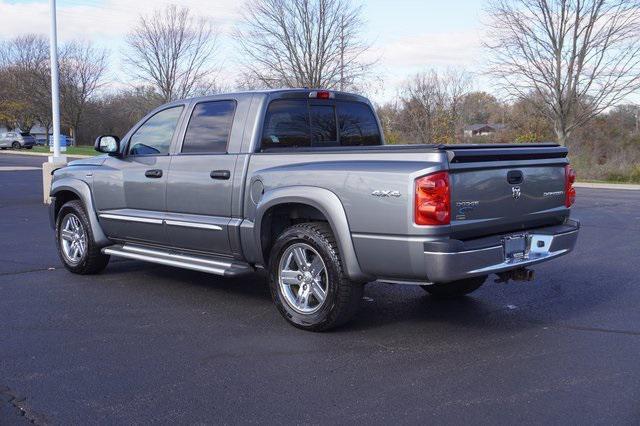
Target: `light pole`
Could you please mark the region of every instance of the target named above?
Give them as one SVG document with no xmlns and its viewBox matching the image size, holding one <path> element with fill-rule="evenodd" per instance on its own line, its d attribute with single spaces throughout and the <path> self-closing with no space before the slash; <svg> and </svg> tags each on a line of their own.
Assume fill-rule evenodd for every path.
<svg viewBox="0 0 640 426">
<path fill-rule="evenodd" d="M 56 7 L 56 0 L 50 0 L 50 51 L 51 73 L 52 116 L 53 134 L 53 156 L 49 156 L 49 163 L 56 163 L 64 162 L 65 158 L 61 157 L 60 144 L 60 120 L 59 97 L 59 88 L 57 36 Z"/>
<path fill-rule="evenodd" d="M 56 0 L 50 0 L 50 57 L 51 79 L 52 110 L 53 144 L 53 155 L 48 157 L 48 162 L 43 163 L 42 167 L 43 177 L 43 200 L 45 204 L 50 204 L 51 200 L 50 196 L 52 180 L 52 173 L 58 168 L 66 166 L 66 156 L 61 155 L 60 142 L 60 124 L 59 91 L 58 61 L 57 52 L 57 34 L 56 11 Z"/>
</svg>

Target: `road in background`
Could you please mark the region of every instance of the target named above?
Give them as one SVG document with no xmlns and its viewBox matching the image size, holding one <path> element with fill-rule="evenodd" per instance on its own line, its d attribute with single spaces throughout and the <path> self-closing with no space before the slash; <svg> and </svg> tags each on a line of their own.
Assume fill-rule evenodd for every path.
<svg viewBox="0 0 640 426">
<path fill-rule="evenodd" d="M 568 256 L 537 267 L 534 283 L 488 284 L 463 301 L 437 302 L 417 287 L 368 284 L 359 315 L 352 323 L 331 333 L 315 334 L 296 330 L 283 321 L 273 306 L 263 276 L 229 279 L 132 261 L 113 261 L 104 273 L 95 277 L 68 274 L 57 258 L 46 209 L 41 204 L 41 174 L 36 170 L 7 171 L 6 166 L 37 167 L 43 160 L 36 157 L 0 156 L 0 329 L 0 424 L 23 422 L 66 424 L 101 423 L 272 423 L 440 423 L 521 424 L 553 422 L 567 424 L 600 423 L 639 424 L 640 413 L 640 192 L 580 188 L 574 215 L 584 223 L 576 251 Z"/>
</svg>

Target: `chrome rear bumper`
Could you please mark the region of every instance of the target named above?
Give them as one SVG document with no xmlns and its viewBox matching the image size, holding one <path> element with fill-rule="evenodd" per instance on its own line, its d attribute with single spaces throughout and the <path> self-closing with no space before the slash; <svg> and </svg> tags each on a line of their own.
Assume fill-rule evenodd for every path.
<svg viewBox="0 0 640 426">
<path fill-rule="evenodd" d="M 502 272 L 527 266 L 550 260 L 568 253 L 574 248 L 576 244 L 580 225 L 578 221 L 571 220 L 561 227 L 537 230 L 522 231 L 530 238 L 530 248 L 524 256 L 516 258 L 508 258 L 505 254 L 504 246 L 500 243 L 484 247 L 454 251 L 441 250 L 424 252 L 428 281 L 433 282 L 447 282 L 465 278 Z"/>
</svg>

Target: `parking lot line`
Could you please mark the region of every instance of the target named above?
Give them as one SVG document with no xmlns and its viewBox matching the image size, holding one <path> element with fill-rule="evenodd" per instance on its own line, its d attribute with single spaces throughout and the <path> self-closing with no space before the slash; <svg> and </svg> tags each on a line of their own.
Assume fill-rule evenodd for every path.
<svg viewBox="0 0 640 426">
<path fill-rule="evenodd" d="M 39 167 L 19 166 L 0 166 L 0 172 L 6 171 L 5 172 L 26 171 L 30 171 L 41 170 L 41 168 Z"/>
</svg>

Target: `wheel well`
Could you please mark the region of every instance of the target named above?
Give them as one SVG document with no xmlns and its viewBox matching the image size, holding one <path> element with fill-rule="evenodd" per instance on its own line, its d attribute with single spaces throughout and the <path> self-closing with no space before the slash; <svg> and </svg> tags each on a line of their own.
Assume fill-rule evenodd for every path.
<svg viewBox="0 0 640 426">
<path fill-rule="evenodd" d="M 316 208 L 309 205 L 298 203 L 287 203 L 274 206 L 267 210 L 262 218 L 261 225 L 261 248 L 266 264 L 268 263 L 270 251 L 278 236 L 287 228 L 295 224 L 314 221 L 328 222 L 328 220 L 321 211 Z"/>
<path fill-rule="evenodd" d="M 54 208 L 55 213 L 54 220 L 57 219 L 58 214 L 63 205 L 68 202 L 72 200 L 80 200 L 80 198 L 77 194 L 72 191 L 67 190 L 63 190 L 55 193 L 55 210 Z"/>
</svg>

